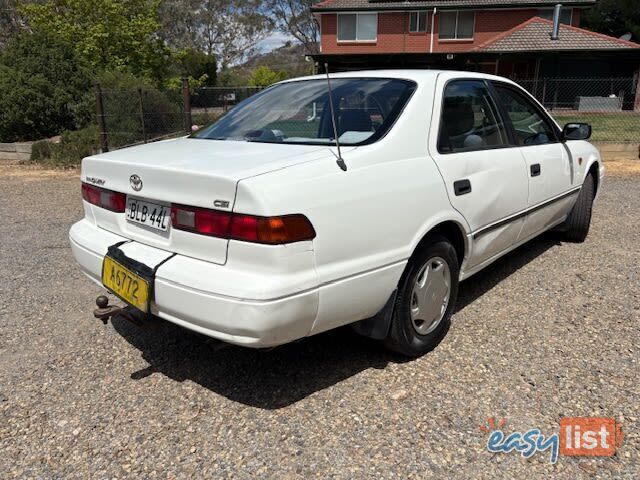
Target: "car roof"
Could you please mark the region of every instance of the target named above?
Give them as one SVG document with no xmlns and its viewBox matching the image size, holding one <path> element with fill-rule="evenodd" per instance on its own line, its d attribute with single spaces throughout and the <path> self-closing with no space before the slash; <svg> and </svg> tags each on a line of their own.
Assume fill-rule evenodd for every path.
<svg viewBox="0 0 640 480">
<path fill-rule="evenodd" d="M 498 80 L 514 84 L 511 80 L 493 75 L 482 73 L 466 71 L 426 69 L 388 69 L 386 70 L 367 70 L 330 73 L 330 78 L 391 78 L 409 80 L 415 81 L 417 83 L 433 82 L 439 76 L 444 76 L 447 80 L 457 78 L 476 78 Z M 279 83 L 286 83 L 305 80 L 310 80 L 327 79 L 325 74 L 300 77 L 285 80 Z"/>
</svg>

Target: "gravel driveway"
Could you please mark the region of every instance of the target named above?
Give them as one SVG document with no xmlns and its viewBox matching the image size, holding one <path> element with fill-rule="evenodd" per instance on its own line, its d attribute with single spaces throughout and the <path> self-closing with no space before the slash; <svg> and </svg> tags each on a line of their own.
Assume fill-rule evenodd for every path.
<svg viewBox="0 0 640 480">
<path fill-rule="evenodd" d="M 640 471 L 639 405 L 640 293 L 640 176 L 609 178 L 594 214 L 592 230 L 586 244 L 562 244 L 549 235 L 531 242 L 463 284 L 458 309 L 448 336 L 433 353 L 408 362 L 345 328 L 265 352 L 226 346 L 165 323 L 156 331 L 142 331 L 118 318 L 105 327 L 91 315 L 98 288 L 81 275 L 72 258 L 67 239 L 68 226 L 82 215 L 78 175 L 3 170 L 0 177 L 0 478 L 147 478 L 365 478 L 594 478 L 638 478 Z M 490 454 L 485 447 L 488 434 L 480 430 L 489 417 L 507 418 L 506 433 L 538 427 L 548 436 L 559 431 L 558 422 L 561 416 L 612 416 L 622 423 L 626 437 L 614 458 L 562 457 L 552 466 L 546 451 L 525 460 L 515 453 Z"/>
</svg>

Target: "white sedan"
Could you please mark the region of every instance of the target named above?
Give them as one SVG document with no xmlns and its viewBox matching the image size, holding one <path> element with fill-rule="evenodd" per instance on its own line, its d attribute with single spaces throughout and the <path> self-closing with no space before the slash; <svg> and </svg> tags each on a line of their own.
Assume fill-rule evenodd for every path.
<svg viewBox="0 0 640 480">
<path fill-rule="evenodd" d="M 458 284 L 517 246 L 554 227 L 570 241 L 583 241 L 588 233 L 593 202 L 602 184 L 603 168 L 599 152 L 587 141 L 592 131 L 587 124 L 568 124 L 562 130 L 538 102 L 519 86 L 503 78 L 470 72 L 401 70 L 354 72 L 293 79 L 275 85 L 241 103 L 214 124 L 188 137 L 140 146 L 84 158 L 81 175 L 85 217 L 71 228 L 70 239 L 74 256 L 87 275 L 138 311 L 234 344 L 255 347 L 271 347 L 351 323 L 361 333 L 383 341 L 390 348 L 412 357 L 434 348 L 447 330 L 456 300 Z M 101 298 L 97 312 L 106 317 L 119 311 Z"/>
</svg>

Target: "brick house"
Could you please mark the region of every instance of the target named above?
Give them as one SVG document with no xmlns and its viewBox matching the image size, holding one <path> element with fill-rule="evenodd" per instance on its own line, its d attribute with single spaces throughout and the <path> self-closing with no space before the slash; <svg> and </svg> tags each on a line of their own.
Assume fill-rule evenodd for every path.
<svg viewBox="0 0 640 480">
<path fill-rule="evenodd" d="M 597 0 L 563 0 L 560 18 L 561 24 L 559 39 L 551 39 L 553 11 L 558 0 L 543 0 L 535 2 L 527 0 L 410 0 L 396 1 L 374 0 L 324 0 L 314 5 L 313 11 L 321 27 L 321 50 L 315 59 L 321 67 L 327 62 L 331 71 L 362 68 L 407 67 L 431 67 L 476 70 L 519 79 L 535 79 L 553 77 L 637 77 L 640 64 L 640 44 L 614 38 L 579 28 L 583 11 L 594 5 Z"/>
</svg>

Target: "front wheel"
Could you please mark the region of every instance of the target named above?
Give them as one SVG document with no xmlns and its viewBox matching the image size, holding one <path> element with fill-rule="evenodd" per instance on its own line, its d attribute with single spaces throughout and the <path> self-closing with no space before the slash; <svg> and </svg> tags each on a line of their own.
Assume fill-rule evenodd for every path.
<svg viewBox="0 0 640 480">
<path fill-rule="evenodd" d="M 434 236 L 429 243 L 416 252 L 409 262 L 400 282 L 390 329 L 385 345 L 392 350 L 407 356 L 415 357 L 422 355 L 436 347 L 448 330 L 458 291 L 459 265 L 455 249 L 445 237 Z"/>
<path fill-rule="evenodd" d="M 589 231 L 595 190 L 595 184 L 593 174 L 588 174 L 581 189 L 576 203 L 562 226 L 562 231 L 564 231 L 564 237 L 567 241 L 580 243 L 585 241 Z"/>
</svg>

